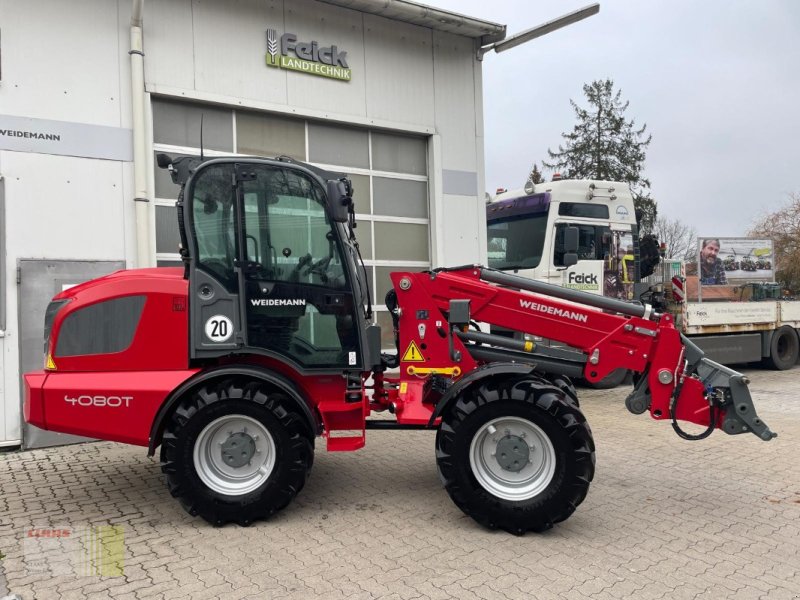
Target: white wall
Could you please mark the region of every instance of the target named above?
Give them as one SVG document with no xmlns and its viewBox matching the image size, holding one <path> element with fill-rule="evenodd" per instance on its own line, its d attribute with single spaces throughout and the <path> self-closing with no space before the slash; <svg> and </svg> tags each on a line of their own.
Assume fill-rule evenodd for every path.
<svg viewBox="0 0 800 600">
<path fill-rule="evenodd" d="M 309 0 L 214 2 L 191 0 L 166 0 L 148 4 L 145 19 L 146 76 L 148 91 L 324 119 L 440 136 L 441 148 L 428 174 L 441 185 L 431 185 L 433 265 L 485 261 L 485 220 L 483 200 L 483 131 L 481 65 L 475 58 L 475 40 Z M 353 78 L 347 83 L 264 66 L 266 28 L 276 28 L 279 36 L 290 30 L 302 41 L 315 39 L 322 45 L 334 44 L 346 51 Z M 437 221 L 433 213 L 444 203 L 448 207 Z"/>
<path fill-rule="evenodd" d="M 3 298 L 7 313 L 6 336 L 1 340 L 3 357 L 2 408 L 0 412 L 0 444 L 20 439 L 19 380 L 19 340 L 15 275 L 18 258 L 106 259 L 123 260 L 134 257 L 131 163 L 26 152 L 0 151 L 0 171 L 5 181 L 6 221 L 6 292 Z M 86 0 L 67 2 L 60 0 L 39 0 L 24 2 L 0 0 L 0 14 L 3 18 L 2 77 L 0 84 L 0 115 L 4 115 L 130 129 L 130 92 L 128 64 L 130 1 Z"/>
</svg>

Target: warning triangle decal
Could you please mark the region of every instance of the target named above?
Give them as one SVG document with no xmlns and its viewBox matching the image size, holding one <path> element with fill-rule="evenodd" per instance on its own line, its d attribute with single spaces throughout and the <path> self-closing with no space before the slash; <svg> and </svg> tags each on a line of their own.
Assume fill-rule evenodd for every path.
<svg viewBox="0 0 800 600">
<path fill-rule="evenodd" d="M 417 346 L 414 341 L 412 341 L 403 355 L 401 361 L 404 362 L 425 362 L 425 359 Z"/>
</svg>

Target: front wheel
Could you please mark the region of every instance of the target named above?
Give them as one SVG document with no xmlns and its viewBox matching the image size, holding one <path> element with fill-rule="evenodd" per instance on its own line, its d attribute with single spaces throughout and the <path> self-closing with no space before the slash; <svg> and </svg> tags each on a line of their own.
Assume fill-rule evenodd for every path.
<svg viewBox="0 0 800 600">
<path fill-rule="evenodd" d="M 225 381 L 202 388 L 182 402 L 170 419 L 164 435 L 162 447 L 162 470 L 165 474 L 170 491 L 190 514 L 199 515 L 215 526 L 231 522 L 246 525 L 264 518 L 285 507 L 304 486 L 313 458 L 313 445 L 300 415 L 296 414 L 285 395 L 258 382 Z"/>
<path fill-rule="evenodd" d="M 521 536 L 527 531 L 544 531 L 569 517 L 584 499 L 594 474 L 595 459 L 593 438 L 588 424 L 574 401 L 549 382 L 533 377 L 505 380 L 495 379 L 465 390 L 444 417 L 436 439 L 437 464 L 440 476 L 451 498 L 462 511 L 484 526 L 502 529 Z"/>
</svg>

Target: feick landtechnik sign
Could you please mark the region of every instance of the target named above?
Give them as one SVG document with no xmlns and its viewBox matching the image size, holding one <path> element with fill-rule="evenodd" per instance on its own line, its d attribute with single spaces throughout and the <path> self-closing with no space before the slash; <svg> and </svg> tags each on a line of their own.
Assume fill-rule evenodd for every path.
<svg viewBox="0 0 800 600">
<path fill-rule="evenodd" d="M 328 47 L 319 47 L 318 41 L 304 42 L 297 42 L 297 36 L 292 33 L 284 33 L 278 42 L 277 31 L 269 28 L 266 33 L 267 44 L 266 65 L 271 67 L 282 68 L 343 81 L 351 81 L 351 70 L 347 63 L 346 56 L 347 52 L 340 51 L 335 44 Z"/>
</svg>

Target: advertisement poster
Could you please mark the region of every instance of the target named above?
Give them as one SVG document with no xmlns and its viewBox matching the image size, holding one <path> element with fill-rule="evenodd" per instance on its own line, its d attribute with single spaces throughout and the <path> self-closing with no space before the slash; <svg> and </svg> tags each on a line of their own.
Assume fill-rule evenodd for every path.
<svg viewBox="0 0 800 600">
<path fill-rule="evenodd" d="M 743 238 L 698 238 L 698 273 L 700 284 L 704 286 L 737 284 L 746 281 L 774 281 L 774 264 L 773 245 L 771 240 Z"/>
</svg>

